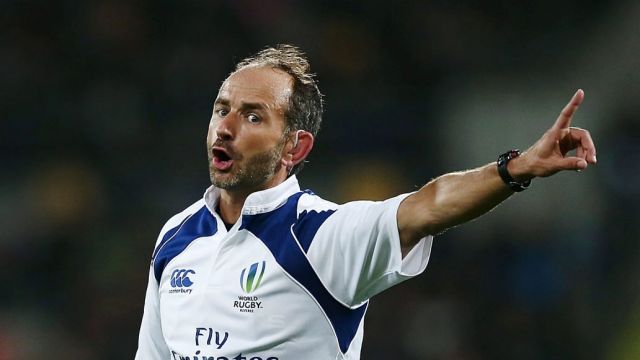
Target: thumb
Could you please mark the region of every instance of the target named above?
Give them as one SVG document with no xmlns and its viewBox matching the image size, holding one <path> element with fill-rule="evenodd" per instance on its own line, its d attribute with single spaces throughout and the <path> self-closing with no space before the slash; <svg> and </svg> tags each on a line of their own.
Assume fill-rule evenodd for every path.
<svg viewBox="0 0 640 360">
<path fill-rule="evenodd" d="M 587 166 L 587 162 L 583 159 L 579 157 L 566 157 L 561 160 L 560 164 L 560 168 L 564 170 L 584 170 Z"/>
</svg>

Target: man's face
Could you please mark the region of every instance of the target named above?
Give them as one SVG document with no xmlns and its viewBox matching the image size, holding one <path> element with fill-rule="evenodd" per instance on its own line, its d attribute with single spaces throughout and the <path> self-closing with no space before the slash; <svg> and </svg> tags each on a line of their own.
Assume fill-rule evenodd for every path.
<svg viewBox="0 0 640 360">
<path fill-rule="evenodd" d="M 286 172 L 281 163 L 286 137 L 284 133 L 285 127 L 284 115 L 292 89 L 292 78 L 283 71 L 265 67 L 249 67 L 233 73 L 222 85 L 217 96 L 208 130 L 207 143 L 210 177 L 215 186 L 225 190 L 249 192 L 264 189 L 275 185 L 286 178 Z"/>
</svg>

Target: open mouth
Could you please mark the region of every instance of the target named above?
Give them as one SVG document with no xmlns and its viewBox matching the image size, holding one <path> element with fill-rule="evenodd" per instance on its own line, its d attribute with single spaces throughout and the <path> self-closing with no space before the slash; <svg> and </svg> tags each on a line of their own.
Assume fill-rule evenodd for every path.
<svg viewBox="0 0 640 360">
<path fill-rule="evenodd" d="M 224 150 L 219 148 L 216 148 L 212 150 L 212 151 L 214 158 L 216 158 L 221 161 L 227 161 L 231 160 L 231 158 L 228 153 Z"/>
<path fill-rule="evenodd" d="M 213 165 L 216 169 L 224 171 L 231 167 L 233 163 L 233 159 L 225 149 L 220 147 L 215 147 L 212 149 L 213 161 Z"/>
</svg>

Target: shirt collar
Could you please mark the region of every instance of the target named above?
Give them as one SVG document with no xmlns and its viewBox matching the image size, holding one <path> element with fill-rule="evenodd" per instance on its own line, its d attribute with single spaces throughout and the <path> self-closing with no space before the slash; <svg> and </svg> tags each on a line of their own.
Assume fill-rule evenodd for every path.
<svg viewBox="0 0 640 360">
<path fill-rule="evenodd" d="M 292 175 L 283 182 L 274 187 L 260 191 L 255 192 L 250 194 L 245 201 L 242 211 L 242 215 L 249 215 L 267 212 L 275 209 L 284 203 L 292 195 L 300 191 L 299 183 L 295 175 Z M 214 215 L 220 196 L 220 189 L 212 185 L 205 192 L 203 197 L 206 205 L 210 212 Z"/>
</svg>

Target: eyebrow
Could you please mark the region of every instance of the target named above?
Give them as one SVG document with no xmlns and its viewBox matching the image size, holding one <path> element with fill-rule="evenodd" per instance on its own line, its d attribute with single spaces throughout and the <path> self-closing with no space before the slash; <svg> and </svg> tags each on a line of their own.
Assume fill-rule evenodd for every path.
<svg viewBox="0 0 640 360">
<path fill-rule="evenodd" d="M 261 103 L 254 103 L 242 102 L 240 108 L 240 110 L 268 110 L 268 108 L 265 104 Z M 229 99 L 219 98 L 214 102 L 214 106 L 219 105 L 229 106 L 230 104 Z"/>
</svg>

